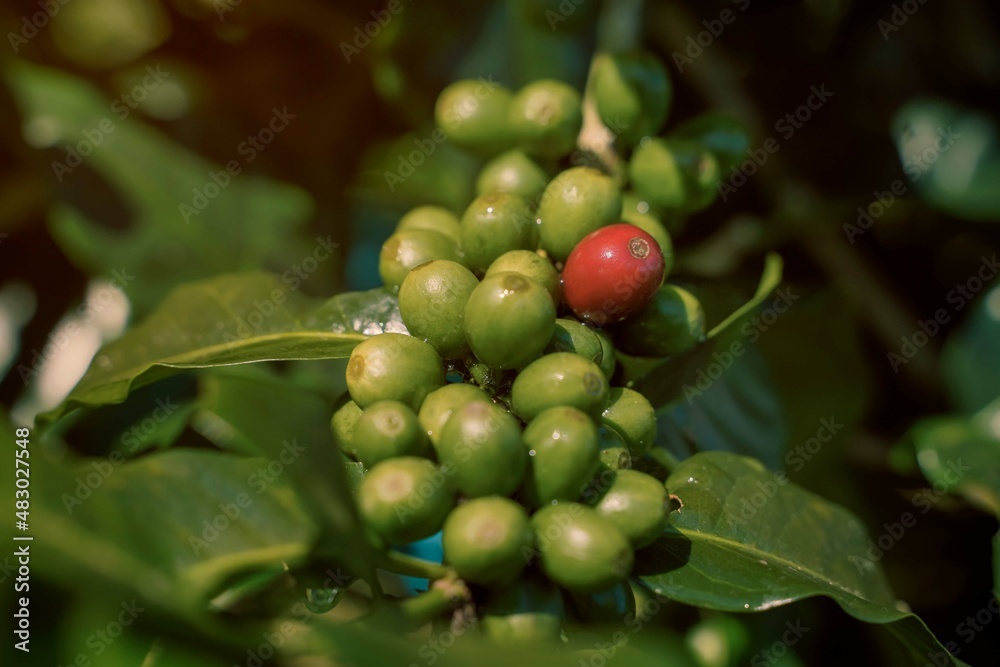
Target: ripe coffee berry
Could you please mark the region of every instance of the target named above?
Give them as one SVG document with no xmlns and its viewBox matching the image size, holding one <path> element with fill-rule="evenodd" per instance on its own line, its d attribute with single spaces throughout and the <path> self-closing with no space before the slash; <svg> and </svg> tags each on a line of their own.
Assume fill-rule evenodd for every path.
<svg viewBox="0 0 1000 667">
<path fill-rule="evenodd" d="M 652 236 L 632 224 L 620 223 L 601 228 L 580 241 L 567 258 L 563 274 L 563 289 L 565 301 L 579 318 L 599 326 L 620 321 L 641 310 L 648 304 L 661 284 L 664 273 L 664 259 L 658 243 Z"/>
</svg>

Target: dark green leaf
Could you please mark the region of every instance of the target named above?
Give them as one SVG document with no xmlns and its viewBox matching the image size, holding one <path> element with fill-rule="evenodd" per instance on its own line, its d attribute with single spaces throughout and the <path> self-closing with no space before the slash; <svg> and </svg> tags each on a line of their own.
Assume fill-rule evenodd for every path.
<svg viewBox="0 0 1000 667">
<path fill-rule="evenodd" d="M 381 290 L 340 294 L 326 301 L 309 298 L 289 288 L 276 275 L 253 272 L 225 275 L 176 288 L 146 320 L 100 350 L 88 370 L 62 406 L 45 417 L 54 419 L 73 406 L 95 406 L 124 401 L 130 390 L 183 370 L 281 359 L 329 359 L 346 357 L 364 337 L 388 331 L 406 332 L 399 317 L 397 299 Z"/>
<path fill-rule="evenodd" d="M 115 107 L 93 86 L 66 73 L 31 65 L 22 60 L 6 68 L 6 77 L 28 125 L 43 127 L 53 135 L 55 164 L 67 164 L 66 147 L 88 142 L 87 136 L 98 136 L 97 147 L 83 157 L 83 165 L 68 172 L 56 172 L 54 184 L 70 193 L 88 186 L 96 174 L 116 196 L 101 197 L 87 213 L 64 202 L 52 207 L 49 220 L 52 236 L 70 258 L 89 273 L 110 279 L 115 271 L 125 274 L 124 288 L 136 310 L 143 314 L 160 302 L 172 286 L 226 272 L 253 269 L 263 266 L 290 267 L 313 252 L 315 243 L 298 237 L 314 205 L 303 190 L 243 173 L 230 177 L 223 167 L 204 160 L 143 124 L 135 113 L 121 120 Z M 218 193 L 195 208 L 195 191 L 214 190 Z M 106 219 L 128 216 L 124 229 L 109 228 Z M 218 188 L 209 175 L 214 172 L 230 178 L 229 184 Z"/>
<path fill-rule="evenodd" d="M 783 276 L 783 261 L 780 255 L 772 252 L 767 255 L 765 261 L 765 266 L 756 291 L 753 298 L 708 332 L 708 336 L 711 340 L 742 321 L 756 309 L 780 284 Z"/>
<path fill-rule="evenodd" d="M 359 576 L 368 576 L 371 562 L 369 545 L 363 538 L 364 533 L 356 514 L 349 480 L 343 464 L 343 456 L 337 448 L 329 425 L 333 405 L 324 397 L 287 381 L 257 373 L 231 372 L 217 372 L 211 380 L 214 387 L 212 399 L 204 407 L 227 423 L 254 449 L 265 453 L 282 476 L 286 474 L 317 524 L 323 527 L 320 549 L 324 554 L 344 562 Z"/>
<path fill-rule="evenodd" d="M 34 535 L 46 547 L 38 551 L 40 570 L 51 578 L 75 587 L 81 578 L 99 581 L 109 590 L 138 595 L 182 616 L 197 615 L 225 581 L 236 573 L 301 559 L 306 555 L 317 531 L 282 477 L 264 478 L 259 470 L 269 462 L 204 451 L 169 450 L 115 466 L 105 458 L 69 467 L 52 464 L 42 465 L 42 457 L 32 456 L 40 472 L 31 512 Z"/>
<path fill-rule="evenodd" d="M 933 654 L 948 655 L 919 618 L 896 608 L 895 598 L 877 564 L 868 559 L 868 539 L 865 529 L 851 513 L 788 482 L 782 473 L 770 473 L 758 461 L 722 452 L 699 453 L 677 465 L 667 481 L 667 488 L 681 500 L 683 507 L 672 515 L 671 528 L 658 542 L 637 554 L 637 569 L 643 581 L 659 594 L 689 604 L 726 611 L 761 611 L 813 596 L 829 596 L 856 619 L 884 625 L 910 648 L 917 665 Z M 964 664 L 953 658 L 947 664 Z"/>
<path fill-rule="evenodd" d="M 968 318 L 957 331 L 948 338 L 942 352 L 942 374 L 949 393 L 955 406 L 964 413 L 970 414 L 979 410 L 1000 396 L 1000 284 L 985 291 L 971 306 Z"/>
<path fill-rule="evenodd" d="M 765 267 L 757 289 L 753 298 L 726 318 L 709 332 L 708 339 L 686 353 L 669 358 L 659 363 L 648 360 L 626 359 L 622 361 L 629 370 L 629 379 L 634 380 L 636 389 L 644 394 L 656 408 L 668 405 L 682 396 L 685 385 L 693 385 L 699 380 L 698 371 L 713 360 L 712 355 L 722 334 L 733 330 L 755 310 L 780 283 L 782 278 L 783 261 L 779 254 L 769 253 L 766 258 Z"/>
<path fill-rule="evenodd" d="M 773 470 L 782 469 L 787 440 L 787 430 L 784 410 L 763 357 L 755 346 L 743 345 L 740 357 L 727 352 L 725 357 L 711 358 L 701 366 L 696 380 L 684 388 L 684 397 L 658 411 L 658 446 L 665 447 L 677 457 L 683 459 L 698 451 L 726 451 L 756 457 Z"/>
</svg>

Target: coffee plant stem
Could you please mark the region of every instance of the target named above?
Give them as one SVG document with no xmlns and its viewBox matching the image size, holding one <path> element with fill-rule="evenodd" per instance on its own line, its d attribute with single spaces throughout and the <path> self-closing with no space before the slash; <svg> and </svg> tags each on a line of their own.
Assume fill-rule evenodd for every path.
<svg viewBox="0 0 1000 667">
<path fill-rule="evenodd" d="M 452 576 L 434 582 L 426 592 L 414 597 L 406 599 L 399 603 L 399 607 L 407 619 L 417 624 L 422 624 L 441 616 L 445 612 L 471 600 L 471 593 L 463 581 Z"/>
<path fill-rule="evenodd" d="M 383 555 L 378 567 L 398 574 L 434 580 L 455 576 L 454 571 L 448 567 L 394 551 L 390 550 Z"/>
</svg>

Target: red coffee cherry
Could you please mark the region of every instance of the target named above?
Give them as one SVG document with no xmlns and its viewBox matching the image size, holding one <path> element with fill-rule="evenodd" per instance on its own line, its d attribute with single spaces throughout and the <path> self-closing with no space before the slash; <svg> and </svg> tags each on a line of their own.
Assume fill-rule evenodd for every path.
<svg viewBox="0 0 1000 667">
<path fill-rule="evenodd" d="M 564 300 L 580 319 L 601 326 L 621 321 L 644 308 L 650 301 L 662 282 L 664 274 L 664 260 L 656 239 L 632 224 L 618 223 L 598 229 L 581 240 L 567 258 L 562 276 Z"/>
</svg>

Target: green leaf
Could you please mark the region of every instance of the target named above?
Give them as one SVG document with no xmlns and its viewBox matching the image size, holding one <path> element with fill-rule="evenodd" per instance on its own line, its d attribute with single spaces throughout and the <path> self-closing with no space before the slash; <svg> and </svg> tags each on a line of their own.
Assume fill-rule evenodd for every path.
<svg viewBox="0 0 1000 667">
<path fill-rule="evenodd" d="M 972 418 L 957 416 L 947 416 L 924 419 L 912 428 L 909 434 L 915 448 L 917 461 L 924 475 L 934 486 L 965 497 L 970 501 L 1000 517 L 1000 398 Z"/>
<path fill-rule="evenodd" d="M 95 146 L 72 171 L 54 173 L 56 192 L 76 199 L 78 191 L 104 185 L 113 195 L 86 198 L 86 211 L 62 200 L 51 208 L 49 222 L 52 236 L 71 260 L 90 274 L 111 278 L 114 271 L 129 277 L 122 281 L 135 310 L 144 314 L 157 305 L 172 286 L 226 272 L 254 269 L 262 266 L 289 267 L 313 252 L 313 242 L 298 237 L 313 209 L 313 201 L 304 190 L 244 173 L 229 177 L 224 168 L 201 158 L 144 124 L 134 112 L 122 120 L 117 109 L 94 86 L 69 74 L 21 62 L 9 63 L 4 75 L 21 110 L 27 127 L 43 128 L 54 149 L 43 165 L 48 171 L 67 164 L 67 147 Z M 195 208 L 195 192 L 217 187 L 210 174 L 221 174 L 231 180 Z M 124 217 L 126 223 L 113 229 L 107 222 Z M 246 170 L 243 155 L 232 155 Z"/>
<path fill-rule="evenodd" d="M 50 578 L 74 588 L 84 579 L 101 582 L 107 589 L 140 596 L 182 616 L 198 615 L 216 592 L 233 574 L 302 559 L 317 533 L 291 489 L 280 476 L 267 479 L 259 471 L 269 461 L 209 452 L 177 449 L 161 452 L 116 466 L 103 458 L 71 467 L 42 462 L 43 456 L 31 456 L 40 471 L 32 506 L 32 531 L 45 548 L 38 551 L 38 567 Z"/>
<path fill-rule="evenodd" d="M 976 412 L 1000 396 L 1000 283 L 987 290 L 971 304 L 969 317 L 956 332 L 950 335 L 943 348 L 941 361 L 943 378 L 949 394 L 957 408 L 967 414 Z"/>
<path fill-rule="evenodd" d="M 753 298 L 708 332 L 708 338 L 715 338 L 738 323 L 742 321 L 756 309 L 780 284 L 783 276 L 783 259 L 776 253 L 770 252 L 765 259 L 765 266 L 756 291 Z"/>
<path fill-rule="evenodd" d="M 637 554 L 637 573 L 654 592 L 687 604 L 727 611 L 761 611 L 813 596 L 832 597 L 847 613 L 864 622 L 883 624 L 909 648 L 918 665 L 934 654 L 948 654 L 917 616 L 898 610 L 894 596 L 878 566 L 867 558 L 868 540 L 864 526 L 846 510 L 788 482 L 784 474 L 768 472 L 758 461 L 722 452 L 700 453 L 680 463 L 667 480 L 667 487 L 684 505 L 672 515 L 671 526 L 658 542 Z M 962 665 L 952 658 L 943 664 Z"/>
<path fill-rule="evenodd" d="M 712 359 L 712 355 L 722 334 L 733 330 L 742 322 L 775 290 L 782 280 L 783 260 L 777 253 L 769 253 L 766 258 L 765 265 L 759 284 L 753 298 L 712 329 L 705 341 L 686 353 L 670 357 L 658 364 L 648 360 L 626 359 L 622 360 L 630 370 L 630 380 L 635 381 L 635 388 L 646 396 L 655 407 L 666 406 L 681 397 L 685 385 L 694 385 L 698 380 L 698 371 Z"/>
<path fill-rule="evenodd" d="M 359 576 L 371 576 L 371 548 L 363 538 L 364 532 L 357 515 L 351 490 L 352 486 L 330 428 L 331 402 L 311 390 L 300 387 L 290 381 L 265 374 L 230 371 L 217 371 L 212 379 L 214 397 L 204 406 L 237 431 L 254 450 L 264 452 L 272 462 L 277 462 L 303 500 L 315 523 L 323 527 L 320 551 L 345 563 Z"/>
<path fill-rule="evenodd" d="M 130 390 L 186 369 L 233 365 L 271 360 L 345 358 L 364 337 L 388 331 L 406 332 L 399 316 L 397 299 L 382 290 L 341 294 L 325 301 L 307 297 L 289 288 L 277 276 L 255 272 L 225 275 L 176 288 L 146 320 L 99 351 L 89 369 L 61 407 L 43 417 L 53 420 L 74 406 L 96 406 L 124 401 Z"/>
<path fill-rule="evenodd" d="M 924 199 L 939 209 L 966 219 L 994 222 L 1000 214 L 1000 192 L 996 187 L 1000 174 L 1000 137 L 995 120 L 989 116 L 942 100 L 930 99 L 914 99 L 899 110 L 893 121 L 893 133 L 904 172 Z"/>
<path fill-rule="evenodd" d="M 719 369 L 722 373 L 714 379 L 706 373 L 685 388 L 685 397 L 659 410 L 657 446 L 665 447 L 677 457 L 683 459 L 698 451 L 725 451 L 751 456 L 760 460 L 771 470 L 782 469 L 788 435 L 784 408 L 775 388 L 765 360 L 755 346 L 743 345 L 741 356 L 729 356 L 700 367 L 702 371 Z M 723 367 L 727 359 L 732 365 Z"/>
</svg>

